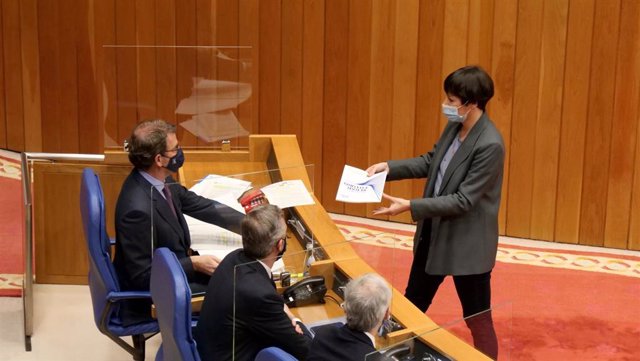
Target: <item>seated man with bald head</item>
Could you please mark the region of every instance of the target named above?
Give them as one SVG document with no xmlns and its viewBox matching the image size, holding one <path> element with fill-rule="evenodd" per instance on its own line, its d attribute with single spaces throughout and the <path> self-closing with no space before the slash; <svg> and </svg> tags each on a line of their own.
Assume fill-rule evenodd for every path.
<svg viewBox="0 0 640 361">
<path fill-rule="evenodd" d="M 316 332 L 309 353 L 308 361 L 365 361 L 367 355 L 375 351 L 375 335 L 385 319 L 390 315 L 391 290 L 384 279 L 376 274 L 370 273 L 364 275 L 349 282 L 345 289 L 343 306 L 346 316 L 346 324 L 338 328 L 333 324 L 321 327 Z"/>
</svg>

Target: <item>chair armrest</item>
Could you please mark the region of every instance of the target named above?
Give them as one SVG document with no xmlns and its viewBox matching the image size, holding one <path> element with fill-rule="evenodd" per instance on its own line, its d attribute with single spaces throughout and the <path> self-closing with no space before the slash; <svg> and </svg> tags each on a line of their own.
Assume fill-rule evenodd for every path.
<svg viewBox="0 0 640 361">
<path fill-rule="evenodd" d="M 121 300 L 130 299 L 151 299 L 150 292 L 146 291 L 126 291 L 124 292 L 110 292 L 107 296 L 107 300 L 110 302 L 116 302 Z"/>
</svg>

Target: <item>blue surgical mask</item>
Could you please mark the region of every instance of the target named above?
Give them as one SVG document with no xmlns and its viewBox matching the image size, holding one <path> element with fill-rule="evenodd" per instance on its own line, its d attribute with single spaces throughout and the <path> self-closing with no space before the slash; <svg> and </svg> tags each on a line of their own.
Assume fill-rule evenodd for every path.
<svg viewBox="0 0 640 361">
<path fill-rule="evenodd" d="M 447 118 L 450 122 L 461 123 L 465 120 L 468 113 L 464 115 L 459 115 L 458 113 L 458 109 L 462 106 L 457 106 L 459 107 L 443 104 L 442 105 L 442 112 Z"/>
<path fill-rule="evenodd" d="M 179 168 L 183 165 L 185 158 L 184 159 L 184 154 L 182 150 L 182 148 L 178 148 L 176 155 L 170 158 L 168 164 L 164 167 L 167 169 L 171 171 L 172 172 L 178 172 Z"/>
</svg>

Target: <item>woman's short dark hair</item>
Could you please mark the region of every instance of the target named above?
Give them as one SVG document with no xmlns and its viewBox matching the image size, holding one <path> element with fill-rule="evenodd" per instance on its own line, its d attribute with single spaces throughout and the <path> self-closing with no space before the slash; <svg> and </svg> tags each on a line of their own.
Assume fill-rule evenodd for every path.
<svg viewBox="0 0 640 361">
<path fill-rule="evenodd" d="M 127 141 L 127 148 L 129 160 L 136 168 L 145 170 L 150 168 L 154 161 L 154 157 L 167 151 L 166 139 L 168 134 L 172 134 L 176 132 L 176 127 L 163 120 L 157 119 L 152 120 L 146 120 L 138 124 L 134 129 L 130 137 Z"/>
<path fill-rule="evenodd" d="M 485 70 L 478 66 L 465 66 L 455 71 L 448 75 L 444 82 L 444 90 L 447 95 L 458 97 L 463 104 L 476 104 L 481 110 L 485 110 L 486 104 L 494 96 L 494 85 L 492 80 Z"/>
</svg>

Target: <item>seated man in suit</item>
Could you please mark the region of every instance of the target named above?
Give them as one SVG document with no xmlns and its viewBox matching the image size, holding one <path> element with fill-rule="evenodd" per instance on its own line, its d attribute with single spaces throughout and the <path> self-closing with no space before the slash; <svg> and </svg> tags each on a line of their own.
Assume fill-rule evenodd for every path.
<svg viewBox="0 0 640 361">
<path fill-rule="evenodd" d="M 311 344 L 308 361 L 320 360 L 327 361 L 365 361 L 367 355 L 375 351 L 375 335 L 385 319 L 390 315 L 391 290 L 384 279 L 376 274 L 370 273 L 364 275 L 349 282 L 345 290 L 343 307 L 345 311 L 347 323 L 340 327 L 329 325 L 319 328 Z"/>
<path fill-rule="evenodd" d="M 123 184 L 116 206 L 115 223 L 116 227 L 116 248 L 114 264 L 122 290 L 149 290 L 150 283 L 151 259 L 154 247 L 167 247 L 175 253 L 181 264 L 190 283 L 193 292 L 204 292 L 209 279 L 219 262 L 214 256 L 200 255 L 190 248 L 191 243 L 189 230 L 184 215 L 185 214 L 239 233 L 239 226 L 244 215 L 222 204 L 197 195 L 176 183 L 171 175 L 179 170 L 184 161 L 184 155 L 176 137 L 176 127 L 161 120 L 150 120 L 139 123 L 134 129 L 128 141 L 128 157 L 134 168 Z M 151 302 L 144 300 L 130 300 L 120 310 L 120 315 L 126 325 L 148 320 L 151 316 Z"/>
<path fill-rule="evenodd" d="M 253 360 L 261 349 L 272 346 L 279 347 L 299 359 L 304 360 L 308 351 L 310 339 L 303 335 L 297 321 L 285 305 L 282 297 L 277 294 L 275 285 L 271 278 L 271 268 L 276 260 L 282 256 L 286 249 L 286 224 L 281 211 L 277 206 L 268 204 L 256 207 L 248 213 L 242 222 L 242 235 L 243 249 L 234 251 L 225 257 L 211 278 L 201 310 L 200 318 L 194 335 L 202 361 Z"/>
</svg>

